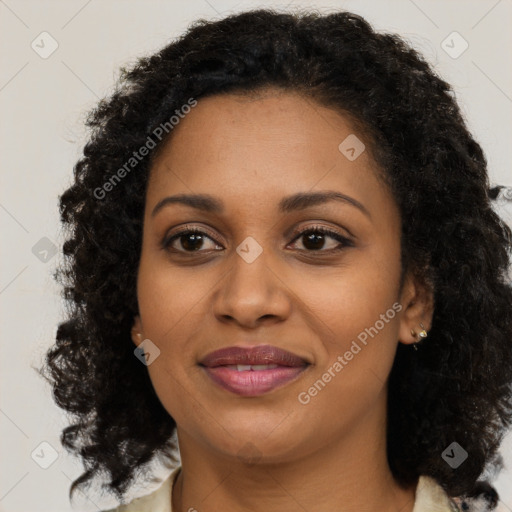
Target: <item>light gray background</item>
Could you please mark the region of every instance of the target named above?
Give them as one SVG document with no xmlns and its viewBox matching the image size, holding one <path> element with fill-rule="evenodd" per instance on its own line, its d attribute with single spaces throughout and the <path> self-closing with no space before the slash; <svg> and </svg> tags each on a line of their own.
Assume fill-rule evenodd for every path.
<svg viewBox="0 0 512 512">
<path fill-rule="evenodd" d="M 38 367 L 47 348 L 53 343 L 57 324 L 63 314 L 60 292 L 51 276 L 61 256 L 32 250 L 45 237 L 58 247 L 62 242 L 56 198 L 70 183 L 73 165 L 80 156 L 85 134 L 82 124 L 86 112 L 102 97 L 111 91 L 119 67 L 159 48 L 186 29 L 190 22 L 200 17 L 214 18 L 260 6 L 295 8 L 314 7 L 323 10 L 347 9 L 363 15 L 379 29 L 400 33 L 425 55 L 453 86 L 471 129 L 487 154 L 492 183 L 512 185 L 511 158 L 512 67 L 510 61 L 512 4 L 511 0 L 445 1 L 422 0 L 376 1 L 285 2 L 216 0 L 164 1 L 121 0 L 79 0 L 44 1 L 0 0 L 1 67 L 0 72 L 0 151 L 1 173 L 0 220 L 3 236 L 0 282 L 1 334 L 1 377 L 0 438 L 1 448 L 0 511 L 71 511 L 68 495 L 70 482 L 82 472 L 82 467 L 61 448 L 59 438 L 61 428 L 69 423 L 53 402 L 48 388 L 31 366 Z M 507 467 L 495 483 L 502 496 L 501 511 L 512 511 L 512 435 L 507 436 L 503 449 Z M 92 491 L 76 500 L 75 510 L 98 510 L 115 504 Z M 455 30 L 470 44 L 467 50 L 455 60 L 440 45 Z M 50 49 L 49 37 L 39 35 L 46 30 L 58 44 L 57 50 L 45 60 L 31 48 L 31 44 Z M 510 222 L 512 215 L 510 204 L 503 203 L 500 212 Z M 59 458 L 46 470 L 36 463 L 51 463 L 52 447 Z M 457 51 L 462 41 L 448 38 L 448 43 Z M 148 493 L 151 487 L 133 489 L 132 495 Z M 166 476 L 161 468 L 157 468 L 158 476 Z"/>
</svg>

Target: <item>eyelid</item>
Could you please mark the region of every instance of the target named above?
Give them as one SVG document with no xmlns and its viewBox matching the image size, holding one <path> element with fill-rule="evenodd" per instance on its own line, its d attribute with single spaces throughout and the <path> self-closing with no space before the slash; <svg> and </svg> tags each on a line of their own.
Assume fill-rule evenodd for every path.
<svg viewBox="0 0 512 512">
<path fill-rule="evenodd" d="M 347 232 L 344 235 L 339 229 L 324 225 L 320 224 L 313 224 L 311 225 L 303 226 L 293 229 L 291 233 L 287 232 L 287 237 L 293 237 L 292 241 L 296 240 L 296 238 L 306 232 L 313 231 L 318 231 L 332 237 L 338 237 L 348 242 L 353 242 L 351 241 L 357 238 L 351 234 L 347 229 L 343 230 Z"/>
</svg>

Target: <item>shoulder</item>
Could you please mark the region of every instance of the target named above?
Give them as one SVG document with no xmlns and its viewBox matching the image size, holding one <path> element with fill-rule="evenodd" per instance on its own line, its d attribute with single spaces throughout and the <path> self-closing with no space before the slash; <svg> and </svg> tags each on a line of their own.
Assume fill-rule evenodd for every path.
<svg viewBox="0 0 512 512">
<path fill-rule="evenodd" d="M 489 482 L 483 481 L 477 481 L 472 493 L 469 495 L 454 498 L 454 501 L 458 504 L 460 511 L 471 512 L 488 512 L 494 510 L 497 505 L 499 500 L 499 496 L 496 490 Z"/>
<path fill-rule="evenodd" d="M 415 501 L 413 512 L 459 512 L 459 508 L 455 502 L 448 495 L 438 482 L 434 479 L 425 475 L 423 475 L 419 478 L 416 490 Z"/>
<path fill-rule="evenodd" d="M 434 479 L 424 475 L 419 478 L 416 494 L 415 506 L 412 512 L 488 512 L 493 510 L 497 503 L 497 493 L 491 485 L 485 482 L 478 482 L 474 492 L 471 496 L 450 497 L 438 482 Z"/>
<path fill-rule="evenodd" d="M 173 485 L 181 469 L 181 466 L 179 466 L 173 470 L 157 489 L 146 495 L 134 499 L 128 503 L 120 505 L 114 509 L 110 509 L 103 512 L 172 512 L 171 501 Z"/>
</svg>

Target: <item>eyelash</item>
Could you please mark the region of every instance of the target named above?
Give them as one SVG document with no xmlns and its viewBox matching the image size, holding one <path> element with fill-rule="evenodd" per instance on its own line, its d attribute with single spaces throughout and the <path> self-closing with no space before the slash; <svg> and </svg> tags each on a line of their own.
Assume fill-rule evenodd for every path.
<svg viewBox="0 0 512 512">
<path fill-rule="evenodd" d="M 301 252 L 314 253 L 322 253 L 327 254 L 344 250 L 347 247 L 353 247 L 354 245 L 351 240 L 337 232 L 322 226 L 308 226 L 308 227 L 293 234 L 292 242 L 296 241 L 306 234 L 313 233 L 327 235 L 338 241 L 342 245 L 333 249 L 325 250 L 321 249 L 315 250 L 300 249 Z M 186 226 L 179 231 L 175 233 L 170 237 L 165 237 L 162 242 L 162 249 L 172 252 L 192 255 L 198 253 L 208 251 L 187 251 L 175 249 L 170 247 L 174 241 L 185 235 L 192 234 L 197 234 L 204 235 L 218 245 L 221 245 L 206 232 L 195 227 L 190 227 Z"/>
</svg>

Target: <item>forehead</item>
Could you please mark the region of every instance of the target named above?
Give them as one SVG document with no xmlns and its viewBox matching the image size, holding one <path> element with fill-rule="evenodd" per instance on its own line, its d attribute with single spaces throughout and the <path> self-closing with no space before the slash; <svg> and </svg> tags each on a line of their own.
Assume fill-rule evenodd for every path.
<svg viewBox="0 0 512 512">
<path fill-rule="evenodd" d="M 149 182 L 147 200 L 154 204 L 163 193 L 212 193 L 254 206 L 262 202 L 276 204 L 282 196 L 314 189 L 333 189 L 353 196 L 368 197 L 374 202 L 390 200 L 388 192 L 377 177 L 378 170 L 366 149 L 355 159 L 348 159 L 343 142 L 349 140 L 358 152 L 364 147 L 364 135 L 356 132 L 349 119 L 341 114 L 297 93 L 270 89 L 261 93 L 248 95 L 234 94 L 218 95 L 200 99 L 197 104 L 179 123 L 154 162 Z"/>
</svg>

